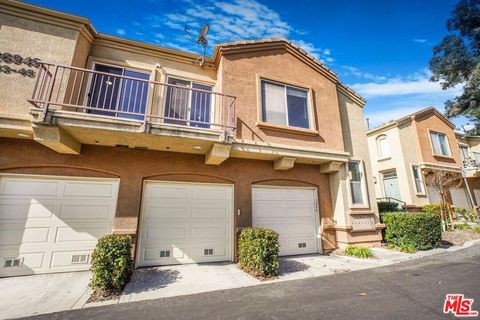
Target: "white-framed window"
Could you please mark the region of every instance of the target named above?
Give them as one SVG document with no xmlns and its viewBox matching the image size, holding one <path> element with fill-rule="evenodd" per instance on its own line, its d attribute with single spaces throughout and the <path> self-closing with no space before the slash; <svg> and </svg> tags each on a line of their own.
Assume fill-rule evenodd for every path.
<svg viewBox="0 0 480 320">
<path fill-rule="evenodd" d="M 377 145 L 378 155 L 380 159 L 385 158 L 387 158 L 391 156 L 390 148 L 387 137 L 386 135 L 382 135 L 377 138 Z"/>
<path fill-rule="evenodd" d="M 460 153 L 460 154 L 462 158 L 462 160 L 465 160 L 469 158 L 469 151 L 467 146 L 459 145 Z"/>
<path fill-rule="evenodd" d="M 446 135 L 442 133 L 436 132 L 430 132 L 430 134 L 432 145 L 433 151 L 435 155 L 446 156 L 450 156 L 450 152 L 449 149 Z"/>
<path fill-rule="evenodd" d="M 414 180 L 416 191 L 419 194 L 424 194 L 425 192 L 424 186 L 423 175 L 419 166 L 417 165 L 412 165 L 412 168 Z"/>
<path fill-rule="evenodd" d="M 353 205 L 365 204 L 364 195 L 364 190 L 363 186 L 364 182 L 364 176 L 362 167 L 360 161 L 349 161 L 348 164 L 349 175 L 350 185 L 351 201 Z"/>
<path fill-rule="evenodd" d="M 262 115 L 262 121 L 270 123 L 295 127 L 310 129 L 311 125 L 309 107 L 308 90 L 279 83 L 263 80 L 261 80 Z"/>
</svg>

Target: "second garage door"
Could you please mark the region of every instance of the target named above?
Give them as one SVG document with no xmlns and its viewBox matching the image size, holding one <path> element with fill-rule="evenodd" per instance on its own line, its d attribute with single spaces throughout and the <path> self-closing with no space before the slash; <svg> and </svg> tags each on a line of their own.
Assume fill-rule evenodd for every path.
<svg viewBox="0 0 480 320">
<path fill-rule="evenodd" d="M 318 252 L 319 234 L 319 221 L 317 205 L 316 189 L 302 188 L 270 187 L 265 186 L 252 188 L 253 226 L 266 227 L 271 229 L 279 233 L 280 251 L 280 255 L 289 255 L 315 253 Z"/>
<path fill-rule="evenodd" d="M 142 207 L 139 243 L 138 266 L 145 266 L 222 261 L 232 260 L 232 218 L 233 214 L 232 191 L 233 187 L 229 185 L 163 182 L 149 181 L 145 183 Z"/>
</svg>

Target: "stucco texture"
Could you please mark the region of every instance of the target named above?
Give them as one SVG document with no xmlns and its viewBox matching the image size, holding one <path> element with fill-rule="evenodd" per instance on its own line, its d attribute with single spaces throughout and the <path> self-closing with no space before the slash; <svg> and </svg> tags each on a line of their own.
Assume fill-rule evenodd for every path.
<svg viewBox="0 0 480 320">
<path fill-rule="evenodd" d="M 0 173 L 10 173 L 94 177 L 113 177 L 120 178 L 120 184 L 116 216 L 114 228 L 121 230 L 130 230 L 135 234 L 137 227 L 144 180 L 205 182 L 233 184 L 235 192 L 234 202 L 235 212 L 240 208 L 241 216 L 235 215 L 235 227 L 252 226 L 251 187 L 255 184 L 261 184 L 283 186 L 312 186 L 317 188 L 318 194 L 321 223 L 332 220 L 332 206 L 328 175 L 320 173 L 317 166 L 300 164 L 287 171 L 275 171 L 271 162 L 230 158 L 219 166 L 204 165 L 204 157 L 199 155 L 168 152 L 137 150 L 132 149 L 83 145 L 81 155 L 65 155 L 59 154 L 33 141 L 2 138 L 0 142 Z M 324 250 L 334 249 L 335 244 L 333 233 L 324 232 L 322 244 Z"/>
<path fill-rule="evenodd" d="M 344 150 L 339 107 L 337 97 L 336 84 L 331 81 L 282 48 L 257 52 L 249 52 L 229 54 L 222 57 L 222 86 L 223 92 L 237 97 L 236 107 L 237 123 L 237 139 L 268 142 L 305 147 L 328 149 L 338 151 Z M 302 87 L 310 90 L 314 124 L 313 131 L 318 131 L 318 134 L 306 135 L 301 132 L 290 132 L 257 127 L 257 123 L 262 120 L 259 116 L 261 108 L 260 89 L 260 78 L 267 80 L 276 80 L 286 84 Z"/>
</svg>

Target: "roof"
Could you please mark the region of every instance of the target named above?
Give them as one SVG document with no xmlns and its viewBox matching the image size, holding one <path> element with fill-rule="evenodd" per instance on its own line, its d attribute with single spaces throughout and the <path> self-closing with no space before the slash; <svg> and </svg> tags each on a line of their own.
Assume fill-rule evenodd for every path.
<svg viewBox="0 0 480 320">
<path fill-rule="evenodd" d="M 368 131 L 366 135 L 371 135 L 392 127 L 395 127 L 413 121 L 411 120 L 416 120 L 421 117 L 429 114 L 433 114 L 437 116 L 441 120 L 454 130 L 456 126 L 434 107 L 428 107 L 403 117 L 396 120 L 391 121 L 378 127 Z"/>
<path fill-rule="evenodd" d="M 212 59 L 213 59 L 217 65 L 220 56 L 233 52 L 234 53 L 256 51 L 281 48 L 286 50 L 322 74 L 337 85 L 338 90 L 350 98 L 360 106 L 363 107 L 367 101 L 352 89 L 338 79 L 337 74 L 312 55 L 293 42 L 285 38 L 262 38 L 264 39 L 244 40 L 220 43 L 216 45 Z"/>
<path fill-rule="evenodd" d="M 38 20 L 43 22 L 72 28 L 83 32 L 90 41 L 106 46 L 120 48 L 124 50 L 135 52 L 139 51 L 145 54 L 183 62 L 190 63 L 198 59 L 198 54 L 169 48 L 111 35 L 103 34 L 96 31 L 88 18 L 83 17 L 41 7 L 21 2 L 9 0 L 0 0 L 0 12 L 14 13 L 19 16 L 34 20 Z M 331 70 L 320 61 L 299 46 L 287 39 L 283 38 L 264 38 L 266 39 L 246 40 L 236 41 L 220 43 L 215 46 L 214 52 L 212 57 L 207 57 L 205 63 L 205 67 L 214 69 L 218 68 L 220 57 L 231 52 L 268 50 L 274 48 L 283 48 L 323 75 L 337 85 L 338 91 L 350 98 L 361 107 L 365 106 L 366 100 L 346 85 L 340 82 L 336 73 Z"/>
</svg>

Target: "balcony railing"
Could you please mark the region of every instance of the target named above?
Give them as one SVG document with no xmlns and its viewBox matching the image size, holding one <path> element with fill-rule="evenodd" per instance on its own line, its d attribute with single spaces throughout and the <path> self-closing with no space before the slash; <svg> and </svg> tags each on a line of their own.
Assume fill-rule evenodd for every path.
<svg viewBox="0 0 480 320">
<path fill-rule="evenodd" d="M 463 160 L 463 169 L 468 170 L 480 170 L 480 165 L 476 160 L 469 157 Z"/>
<path fill-rule="evenodd" d="M 45 117 L 51 110 L 62 110 L 106 117 L 134 120 L 144 122 L 146 128 L 147 123 L 159 123 L 171 125 L 193 127 L 231 132 L 235 130 L 235 97 L 211 91 L 211 87 L 205 86 L 201 89 L 153 81 L 134 77 L 60 65 L 42 63 L 39 69 L 32 97 L 29 102 L 38 108 L 42 109 Z"/>
</svg>

